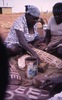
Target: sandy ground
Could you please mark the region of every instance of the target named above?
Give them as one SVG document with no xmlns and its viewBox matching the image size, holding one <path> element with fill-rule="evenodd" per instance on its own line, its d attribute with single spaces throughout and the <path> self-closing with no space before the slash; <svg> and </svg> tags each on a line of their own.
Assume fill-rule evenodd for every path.
<svg viewBox="0 0 62 100">
<path fill-rule="evenodd" d="M 6 38 L 7 34 L 9 31 L 13 23 L 17 18 L 23 14 L 24 13 L 18 13 L 14 14 L 0 14 L 0 34 L 3 38 L 4 40 Z M 49 13 L 41 13 L 40 17 L 41 17 L 46 21 L 47 20 L 48 22 L 49 17 L 53 14 Z M 38 25 L 38 30 L 40 34 L 42 33 L 41 28 L 42 26 L 39 22 Z"/>
</svg>

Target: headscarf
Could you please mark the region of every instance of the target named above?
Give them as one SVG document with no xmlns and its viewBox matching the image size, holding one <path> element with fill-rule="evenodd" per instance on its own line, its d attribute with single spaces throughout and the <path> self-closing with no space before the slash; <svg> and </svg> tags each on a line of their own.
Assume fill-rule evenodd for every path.
<svg viewBox="0 0 62 100">
<path fill-rule="evenodd" d="M 26 13 L 28 13 L 33 16 L 38 17 L 39 17 L 40 13 L 39 9 L 36 7 L 32 5 L 28 5 L 24 6 L 26 7 L 25 11 L 26 9 Z"/>
<path fill-rule="evenodd" d="M 60 3 L 56 3 L 53 7 L 53 13 L 62 13 L 62 2 L 58 2 Z"/>
</svg>

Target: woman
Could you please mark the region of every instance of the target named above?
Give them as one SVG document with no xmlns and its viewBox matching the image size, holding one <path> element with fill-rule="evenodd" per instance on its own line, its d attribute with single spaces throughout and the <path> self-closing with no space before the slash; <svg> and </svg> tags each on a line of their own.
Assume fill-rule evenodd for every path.
<svg viewBox="0 0 62 100">
<path fill-rule="evenodd" d="M 37 54 L 32 48 L 29 44 L 33 44 L 36 39 L 39 39 L 39 36 L 38 35 L 36 22 L 38 21 L 40 14 L 40 12 L 37 7 L 33 6 L 29 6 L 31 7 L 27 7 L 29 8 L 27 9 L 25 14 L 18 18 L 14 23 L 5 41 L 5 44 L 8 49 L 10 55 L 15 55 L 20 53 L 21 55 L 23 51 L 23 53 L 26 51 L 32 56 L 36 57 L 39 61 L 40 60 L 39 56 Z"/>
<path fill-rule="evenodd" d="M 60 3 L 56 3 L 53 7 L 53 15 L 50 19 L 48 23 L 47 30 L 46 29 L 46 34 L 45 41 L 48 46 L 47 47 L 45 50 L 48 52 L 49 52 L 54 55 L 58 57 L 62 58 L 62 2 L 58 2 Z"/>
</svg>

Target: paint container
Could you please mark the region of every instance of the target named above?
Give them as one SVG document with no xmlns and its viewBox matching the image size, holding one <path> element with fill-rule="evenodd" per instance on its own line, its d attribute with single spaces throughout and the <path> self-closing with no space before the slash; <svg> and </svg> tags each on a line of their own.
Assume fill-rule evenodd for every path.
<svg viewBox="0 0 62 100">
<path fill-rule="evenodd" d="M 44 38 L 46 34 L 47 24 L 44 24 L 43 27 L 43 36 Z"/>
<path fill-rule="evenodd" d="M 25 59 L 26 71 L 26 77 L 28 78 L 32 78 L 38 74 L 38 60 L 36 58 L 32 57 L 28 57 Z"/>
</svg>

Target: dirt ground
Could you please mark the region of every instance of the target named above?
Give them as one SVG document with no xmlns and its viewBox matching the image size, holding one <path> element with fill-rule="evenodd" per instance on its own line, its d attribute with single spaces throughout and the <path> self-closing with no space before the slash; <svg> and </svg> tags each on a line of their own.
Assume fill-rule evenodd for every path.
<svg viewBox="0 0 62 100">
<path fill-rule="evenodd" d="M 4 40 L 6 38 L 7 34 L 9 31 L 13 23 L 17 18 L 23 14 L 24 13 L 16 13 L 12 14 L 0 14 L 0 34 L 3 38 Z M 41 13 L 40 17 L 41 17 L 46 21 L 48 22 L 49 17 L 53 14 L 51 13 Z M 42 27 L 40 23 L 38 23 L 38 31 L 41 33 L 39 34 L 43 33 L 41 31 L 41 27 Z"/>
</svg>

